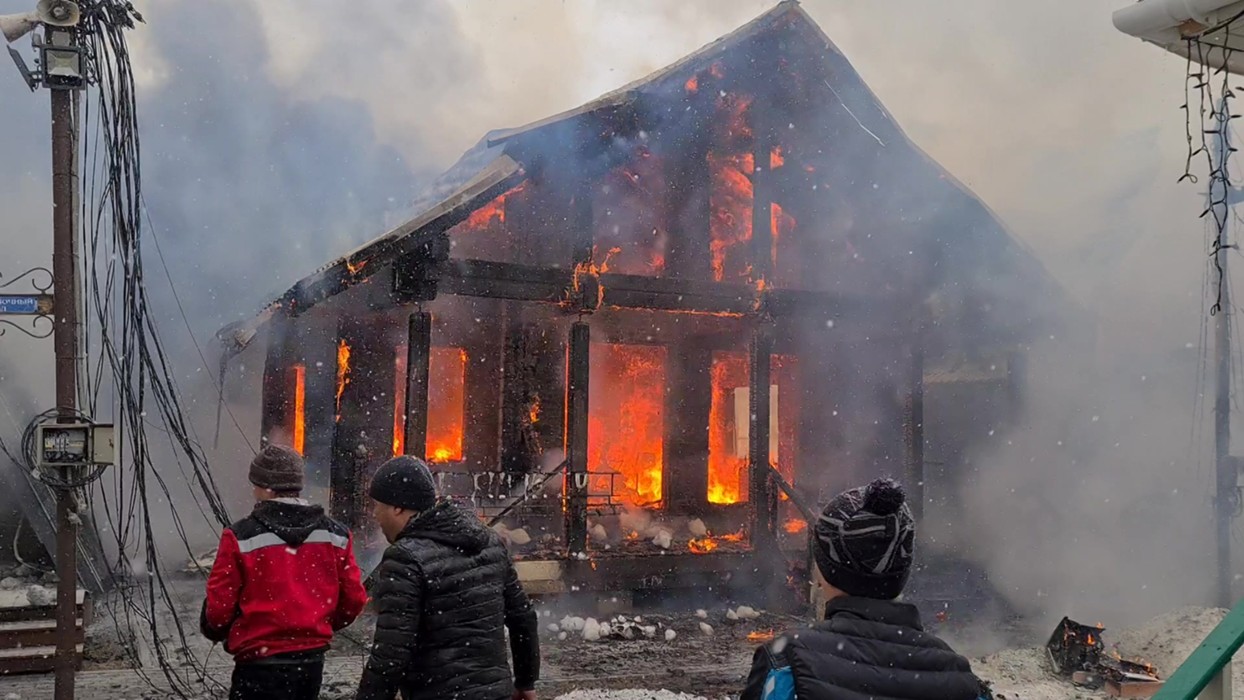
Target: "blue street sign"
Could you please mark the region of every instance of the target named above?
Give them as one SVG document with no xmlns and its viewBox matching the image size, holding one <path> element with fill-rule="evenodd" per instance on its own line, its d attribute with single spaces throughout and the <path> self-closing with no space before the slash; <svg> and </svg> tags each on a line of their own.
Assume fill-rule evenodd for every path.
<svg viewBox="0 0 1244 700">
<path fill-rule="evenodd" d="M 52 307 L 52 297 L 48 295 L 37 294 L 35 295 L 0 295 L 0 314 L 23 315 L 45 315 L 51 313 Z"/>
</svg>

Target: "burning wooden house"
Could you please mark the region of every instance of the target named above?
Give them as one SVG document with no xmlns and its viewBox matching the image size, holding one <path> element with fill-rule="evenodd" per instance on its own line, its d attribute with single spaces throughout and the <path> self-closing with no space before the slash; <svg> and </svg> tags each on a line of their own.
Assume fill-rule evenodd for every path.
<svg viewBox="0 0 1244 700">
<path fill-rule="evenodd" d="M 335 516 L 358 522 L 369 472 L 396 453 L 423 455 L 438 468 L 446 490 L 474 498 L 486 516 L 505 511 L 510 524 L 541 522 L 532 558 L 556 561 L 558 576 L 577 566 L 628 582 L 668 574 L 694 558 L 717 561 L 691 567 L 725 574 L 789 537 L 795 550 L 805 525 L 781 485 L 812 495 L 887 472 L 918 489 L 922 479 L 922 380 L 926 362 L 986 363 L 1013 351 L 1048 321 L 1034 302 L 1053 287 L 1038 263 L 1011 239 L 987 208 L 908 139 L 830 40 L 795 2 L 783 2 L 754 21 L 663 70 L 576 109 L 525 126 L 490 133 L 421 196 L 409 221 L 302 280 L 255 318 L 223 330 L 220 337 L 237 353 L 265 333 L 263 436 L 293 444 L 326 479 Z M 650 542 L 611 519 L 626 510 L 667 518 L 699 518 L 712 533 L 674 534 L 674 551 L 651 566 L 627 556 Z"/>
</svg>

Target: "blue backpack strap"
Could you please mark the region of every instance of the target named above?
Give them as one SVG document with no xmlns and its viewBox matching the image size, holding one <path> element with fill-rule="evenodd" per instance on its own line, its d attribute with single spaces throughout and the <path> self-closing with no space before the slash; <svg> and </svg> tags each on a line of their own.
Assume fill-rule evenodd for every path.
<svg viewBox="0 0 1244 700">
<path fill-rule="evenodd" d="M 764 647 L 769 657 L 770 667 L 763 688 L 762 700 L 792 700 L 796 698 L 793 674 L 789 663 L 784 653 L 773 651 L 773 644 Z"/>
</svg>

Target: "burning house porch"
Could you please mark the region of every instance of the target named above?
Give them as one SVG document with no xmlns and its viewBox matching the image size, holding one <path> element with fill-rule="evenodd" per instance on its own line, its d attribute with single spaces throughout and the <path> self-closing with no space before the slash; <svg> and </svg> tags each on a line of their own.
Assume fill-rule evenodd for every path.
<svg viewBox="0 0 1244 700">
<path fill-rule="evenodd" d="M 299 282 L 257 317 L 220 333 L 232 352 L 242 352 L 262 330 L 268 337 L 263 390 L 263 437 L 295 446 L 330 490 L 333 513 L 359 526 L 370 472 L 395 453 L 423 455 L 436 466 L 445 492 L 472 499 L 483 517 L 509 530 L 524 576 L 551 591 L 588 587 L 644 588 L 729 581 L 781 585 L 806 559 L 804 506 L 826 492 L 884 472 L 902 476 L 923 503 L 923 379 L 926 362 L 977 360 L 985 352 L 1011 352 L 1044 321 L 1025 301 L 1005 297 L 993 276 L 1009 279 L 1006 288 L 1048 289 L 1050 282 L 979 201 L 912 145 L 819 27 L 793 2 L 784 2 L 752 23 L 653 75 L 577 109 L 518 129 L 491 133 L 432 185 L 408 222 Z"/>
</svg>

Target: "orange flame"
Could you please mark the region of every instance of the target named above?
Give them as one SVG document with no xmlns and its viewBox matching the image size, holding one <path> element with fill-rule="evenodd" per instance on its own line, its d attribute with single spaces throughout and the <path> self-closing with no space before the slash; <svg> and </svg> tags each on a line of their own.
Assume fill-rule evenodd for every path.
<svg viewBox="0 0 1244 700">
<path fill-rule="evenodd" d="M 340 422 L 341 414 L 341 401 L 345 388 L 350 382 L 350 361 L 351 349 L 344 338 L 339 340 L 337 355 L 336 386 L 336 419 Z"/>
<path fill-rule="evenodd" d="M 355 276 L 369 264 L 370 260 L 365 259 L 356 263 L 346 260 L 346 266 L 349 272 L 353 276 Z"/>
<path fill-rule="evenodd" d="M 462 461 L 464 457 L 465 419 L 465 376 L 467 357 L 465 350 L 451 347 L 432 347 L 429 358 L 429 373 L 427 431 L 427 445 L 424 458 L 434 463 L 441 463 Z M 405 454 L 405 433 L 406 421 L 405 402 L 408 373 L 406 360 L 407 347 L 403 345 L 397 348 L 392 440 L 394 456 Z"/>
<path fill-rule="evenodd" d="M 801 519 L 790 519 L 785 522 L 783 526 L 784 531 L 789 534 L 797 534 L 807 530 L 807 522 Z"/>
<path fill-rule="evenodd" d="M 594 247 L 592 258 L 588 261 L 577 263 L 573 271 L 572 288 L 575 293 L 581 293 L 584 277 L 599 278 L 599 275 L 608 273 L 611 258 L 621 252 L 621 248 L 614 247 L 609 250 L 604 259 L 599 265 L 595 262 L 596 252 Z M 605 292 L 604 286 L 597 280 L 597 296 L 595 308 L 602 306 Z"/>
<path fill-rule="evenodd" d="M 749 633 L 747 636 L 748 641 L 756 643 L 761 643 L 770 641 L 774 639 L 776 635 L 775 631 L 771 630 L 760 630 Z"/>
<path fill-rule="evenodd" d="M 771 170 L 779 168 L 783 166 L 785 162 L 785 158 L 782 147 L 779 145 L 772 148 L 770 154 L 770 168 Z"/>
<path fill-rule="evenodd" d="M 294 402 L 293 413 L 294 420 L 292 445 L 293 449 L 301 455 L 305 454 L 305 421 L 306 417 L 305 402 L 305 365 L 299 364 L 294 366 Z"/>
<path fill-rule="evenodd" d="M 588 463 L 590 472 L 602 474 L 613 472 L 620 474 L 618 498 L 635 505 L 654 505 L 663 499 L 664 396 L 666 349 L 661 346 L 594 344 L 591 355 L 591 386 L 589 404 Z"/>
<path fill-rule="evenodd" d="M 746 277 L 750 267 L 747 262 L 749 252 L 744 244 L 752 239 L 752 217 L 753 187 L 750 176 L 754 169 L 754 160 L 751 154 L 727 157 L 720 157 L 710 153 L 708 159 L 711 175 L 712 188 L 710 196 L 711 217 L 710 226 L 710 248 L 714 278 L 718 282 L 730 278 Z"/>
<path fill-rule="evenodd" d="M 691 539 L 688 544 L 688 548 L 692 553 L 701 554 L 706 554 L 718 549 L 718 542 L 710 537 Z"/>
<path fill-rule="evenodd" d="M 501 194 L 472 212 L 456 228 L 464 229 L 468 231 L 477 231 L 490 228 L 494 223 L 504 225 L 506 221 L 506 202 L 512 196 L 517 195 L 525 190 L 528 181 L 523 181 L 512 188 Z"/>
<path fill-rule="evenodd" d="M 693 75 L 684 83 L 685 90 L 690 93 L 694 93 L 698 91 L 698 75 Z"/>
<path fill-rule="evenodd" d="M 746 356 L 740 353 L 715 353 L 711 367 L 711 394 L 709 432 L 708 502 L 718 504 L 731 504 L 746 500 L 746 459 L 734 456 L 734 390 L 748 385 L 748 369 Z"/>
<path fill-rule="evenodd" d="M 397 347 L 395 359 L 395 383 L 392 440 L 392 456 L 400 456 L 405 454 L 405 429 L 407 421 L 406 406 L 406 397 L 408 380 L 407 359 L 408 347 L 403 345 Z"/>
<path fill-rule="evenodd" d="M 539 397 L 536 397 L 529 409 L 529 415 L 530 423 L 534 425 L 534 424 L 538 423 L 541 410 L 541 403 Z"/>
<path fill-rule="evenodd" d="M 462 461 L 464 454 L 465 414 L 465 377 L 468 357 L 465 349 L 449 347 L 433 347 L 429 360 L 428 438 L 425 458 L 435 463 Z"/>
</svg>

